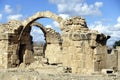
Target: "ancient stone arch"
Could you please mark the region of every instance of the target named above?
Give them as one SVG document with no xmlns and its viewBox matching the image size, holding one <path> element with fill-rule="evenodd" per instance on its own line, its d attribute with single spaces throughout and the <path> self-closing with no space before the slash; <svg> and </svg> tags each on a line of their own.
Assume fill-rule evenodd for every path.
<svg viewBox="0 0 120 80">
<path fill-rule="evenodd" d="M 24 40 L 22 37 L 24 36 L 22 35 L 25 34 L 26 31 L 30 32 L 29 31 L 31 25 L 41 26 L 41 25 L 37 23 L 33 23 L 38 19 L 43 18 L 50 18 L 58 22 L 60 26 L 61 23 L 62 25 L 62 21 L 63 19 L 55 14 L 51 12 L 47 11 L 45 12 L 39 12 L 32 16 L 22 22 L 23 28 L 19 36 L 18 40 L 20 40 L 21 42 L 21 38 L 22 38 L 22 42 L 25 44 L 28 46 L 29 45 L 30 47 L 31 42 L 29 41 L 27 42 L 30 42 L 26 44 L 26 43 L 24 43 Z M 47 48 L 46 51 L 47 54 L 44 55 L 48 58 L 50 57 L 47 55 L 51 54 L 52 56 L 53 54 L 50 53 L 49 49 L 50 51 L 51 46 L 52 46 L 56 45 L 55 46 L 57 45 L 59 50 L 60 48 L 59 44 L 60 42 L 60 37 L 58 33 L 53 30 L 49 29 L 47 29 L 47 34 L 44 28 L 42 27 L 40 27 L 43 32 L 45 36 L 46 42 L 47 47 L 45 48 Z M 33 50 L 29 47 L 27 49 L 31 51 Z M 55 51 L 53 51 L 55 54 L 59 52 L 57 51 L 56 53 L 56 49 Z M 54 63 L 53 61 L 49 61 L 49 62 Z M 52 45 L 49 44 L 54 44 Z M 52 36 L 52 40 L 51 38 Z"/>
<path fill-rule="evenodd" d="M 41 24 L 37 22 L 33 22 L 30 26 L 34 26 L 38 27 L 43 31 L 44 35 L 47 33 L 46 28 Z"/>
<path fill-rule="evenodd" d="M 59 33 L 54 30 L 50 28 L 46 28 L 41 24 L 37 22 L 33 22 L 28 24 L 30 24 L 30 25 L 23 28 L 25 29 L 21 30 L 24 32 L 21 33 L 20 42 L 20 49 L 18 50 L 20 50 L 19 54 L 22 54 L 22 56 L 20 55 L 22 57 L 26 54 L 28 55 L 25 56 L 29 55 L 26 53 L 29 52 L 32 53 L 33 49 L 32 42 L 32 38 L 30 36 L 31 27 L 34 26 L 38 27 L 43 31 L 45 39 L 45 43 L 46 42 L 44 46 L 43 51 L 42 57 L 48 58 L 50 60 L 48 62 L 52 64 L 55 63 L 59 63 L 58 59 L 57 58 L 54 62 L 54 58 L 51 58 L 51 56 L 54 56 L 60 53 L 61 45 L 60 46 L 61 37 Z M 22 62 L 30 62 L 26 60 L 26 61 L 23 60 L 25 59 L 21 58 L 20 61 Z M 53 48 L 56 47 L 58 48 L 58 51 Z M 53 49 L 55 50 L 52 50 Z"/>
<path fill-rule="evenodd" d="M 39 12 L 34 15 L 23 21 L 23 25 L 24 27 L 22 31 L 21 32 L 19 39 L 20 39 L 20 38 L 22 34 L 25 29 L 25 28 L 29 27 L 32 23 L 38 19 L 43 18 L 50 18 L 56 21 L 60 24 L 61 23 L 63 19 L 55 14 L 51 12 L 47 11 L 45 12 Z"/>
<path fill-rule="evenodd" d="M 50 18 L 58 22 L 59 24 L 63 19 L 62 18 L 55 14 L 51 12 L 47 11 L 45 12 L 39 12 L 25 20 L 24 22 L 23 20 L 23 26 L 26 27 L 30 25 L 30 24 L 38 19 L 43 18 Z"/>
<path fill-rule="evenodd" d="M 101 73 L 103 69 L 112 69 L 115 71 L 120 68 L 118 65 L 120 64 L 119 60 L 118 59 L 119 56 L 117 51 L 115 51 L 115 53 L 111 55 L 107 54 L 107 49 L 106 42 L 109 37 L 100 33 L 97 31 L 90 30 L 87 26 L 85 19 L 81 17 L 74 17 L 64 20 L 60 17 L 50 12 L 46 11 L 47 12 L 39 12 L 34 15 L 23 21 L 18 21 L 14 20 L 9 22 L 5 24 L 0 24 L 1 29 L 0 32 L 0 67 L 7 68 L 16 67 L 20 65 L 20 68 L 22 63 L 24 64 L 31 68 L 35 69 L 39 67 L 45 67 L 46 65 L 47 69 L 53 65 L 56 67 L 60 67 L 60 65 L 63 69 L 63 71 L 68 72 L 84 74 L 96 74 Z M 40 28 L 43 32 L 45 36 L 47 41 L 47 45 L 45 53 L 45 57 L 41 59 L 37 60 L 36 59 L 37 63 L 33 60 L 35 60 L 32 50 L 33 46 L 32 45 L 32 38 L 30 34 L 31 28 L 31 26 L 36 26 Z M 62 35 L 61 35 L 54 30 L 50 28 L 46 28 L 42 25 L 38 23 L 35 22 L 36 20 L 42 18 L 51 18 L 58 22 L 61 25 L 59 26 L 62 31 Z M 41 61 L 43 66 L 37 64 Z M 115 61 L 115 63 L 114 64 L 111 62 Z M 33 64 L 37 66 L 30 66 L 34 65 Z M 29 65 L 26 64 L 31 64 Z"/>
<path fill-rule="evenodd" d="M 43 52 L 42 56 L 45 57 L 45 52 L 47 44 L 46 37 L 47 31 L 45 27 L 41 24 L 37 22 L 34 22 L 29 26 L 33 27 L 31 26 L 35 26 L 41 29 L 45 38 L 45 43 L 43 48 Z"/>
</svg>

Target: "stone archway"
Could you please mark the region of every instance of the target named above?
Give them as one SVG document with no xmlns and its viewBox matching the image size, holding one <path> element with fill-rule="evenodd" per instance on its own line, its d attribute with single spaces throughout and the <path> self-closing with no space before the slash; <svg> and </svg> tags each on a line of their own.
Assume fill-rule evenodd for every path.
<svg viewBox="0 0 120 80">
<path fill-rule="evenodd" d="M 63 19 L 61 18 L 63 17 L 58 16 L 55 14 L 51 12 L 47 11 L 45 12 L 39 12 L 32 16 L 28 18 L 24 21 L 23 20 L 23 24 L 22 22 L 24 28 L 23 29 L 20 34 L 19 39 L 20 41 L 20 39 L 22 35 L 22 34 L 26 28 L 30 26 L 33 22 L 41 18 L 50 18 L 56 21 L 57 21 L 60 25 Z M 61 28 L 61 27 L 60 26 L 60 28 Z"/>
<path fill-rule="evenodd" d="M 45 51 L 47 46 L 47 42 L 46 37 L 47 31 L 45 27 L 41 24 L 37 22 L 33 22 L 30 26 L 32 27 L 35 26 L 41 29 L 45 38 L 44 41 L 45 39 L 45 44 L 43 46 L 43 52 L 42 56 L 45 57 Z"/>
<path fill-rule="evenodd" d="M 54 20 L 58 22 L 60 26 L 61 24 L 63 19 L 55 14 L 48 11 L 44 12 L 39 12 L 32 16 L 22 22 L 23 26 L 23 28 L 19 36 L 19 39 L 17 40 L 22 41 L 22 43 L 26 44 L 26 46 L 27 46 L 25 50 L 29 50 L 27 51 L 32 52 L 32 48 L 31 44 L 32 46 L 30 39 L 30 37 L 28 41 L 27 42 L 24 38 L 23 40 L 23 36 L 25 38 L 23 35 L 27 32 L 28 35 L 29 31 L 29 30 L 31 27 L 31 26 L 35 25 L 33 26 L 41 27 L 39 28 L 43 31 L 45 38 L 46 36 L 46 40 L 47 44 L 45 45 L 49 46 L 45 48 L 47 48 L 45 52 L 46 53 L 48 54 L 45 54 L 45 57 L 50 60 L 48 61 L 52 63 L 57 63 L 55 62 L 59 63 L 59 60 L 56 59 L 56 60 L 50 57 L 53 56 L 52 52 L 53 53 L 54 51 L 54 56 L 55 55 L 60 52 L 61 47 L 60 46 L 60 35 L 56 32 L 54 31 L 56 30 L 48 29 L 46 30 L 42 25 L 35 22 L 37 20 L 41 18 L 49 18 Z M 56 47 L 58 47 L 58 50 L 53 50 L 51 53 L 50 51 L 53 46 Z M 49 38 L 51 37 L 54 39 Z M 61 30 L 61 27 L 60 28 Z M 26 42 L 28 43 L 25 43 Z"/>
<path fill-rule="evenodd" d="M 43 18 L 50 18 L 58 22 L 59 24 L 63 19 L 62 18 L 51 12 L 47 11 L 45 12 L 39 12 L 25 20 L 23 23 L 23 26 L 26 27 L 30 25 L 32 23 L 38 19 Z"/>
<path fill-rule="evenodd" d="M 43 50 L 44 48 L 43 53 L 43 58 L 44 58 L 48 59 L 48 63 L 51 64 L 55 64 L 60 63 L 60 59 L 59 59 L 61 55 L 60 52 L 61 54 L 61 46 L 62 48 L 61 41 L 61 35 L 57 32 L 54 30 L 50 28 L 46 28 L 41 24 L 37 22 L 33 22 L 30 26 L 32 27 L 33 26 L 39 27 L 41 29 L 44 34 L 45 39 L 46 43 L 46 45 L 45 43 Z M 53 58 L 53 56 L 59 56 L 59 58 L 57 57 L 58 58 Z M 55 48 L 57 49 L 54 49 Z"/>
<path fill-rule="evenodd" d="M 41 24 L 37 22 L 34 22 L 30 25 L 31 27 L 34 26 L 38 27 L 43 31 L 44 35 L 47 33 L 46 28 Z"/>
<path fill-rule="evenodd" d="M 25 29 L 22 36 L 21 37 L 19 45 L 19 47 L 18 51 L 19 49 L 18 54 L 20 62 L 20 64 L 23 63 L 29 63 L 30 65 L 30 62 L 34 61 L 32 59 L 34 58 L 34 54 L 32 53 L 34 53 L 33 46 L 32 36 L 30 35 L 31 29 L 34 25 L 35 26 L 41 29 L 43 33 L 45 38 L 45 42 L 47 43 L 46 38 L 46 34 L 47 32 L 45 27 L 41 24 L 37 22 L 33 22 L 30 26 Z M 44 57 L 45 55 L 46 44 L 45 43 L 43 50 L 44 48 L 42 56 Z"/>
<path fill-rule="evenodd" d="M 23 28 L 19 36 L 18 40 L 21 41 L 21 39 L 23 36 L 23 35 L 26 31 L 27 30 L 32 26 L 30 25 L 34 25 L 41 26 L 40 24 L 36 23 L 34 23 L 35 21 L 41 18 L 49 18 L 54 20 L 58 22 L 59 25 L 61 25 L 63 20 L 62 18 L 51 12 L 47 11 L 45 12 L 39 12 L 32 16 L 22 22 Z M 52 60 L 52 58 L 48 56 L 51 55 L 52 57 L 53 53 L 52 55 L 53 52 L 50 53 L 50 51 L 51 47 L 55 46 L 56 48 L 58 45 L 58 49 L 59 50 L 55 50 L 54 53 L 56 54 L 60 52 L 60 48 L 61 48 L 59 45 L 60 45 L 59 40 L 60 42 L 60 37 L 58 33 L 53 30 L 49 29 L 48 28 L 48 32 L 47 36 L 45 35 L 46 37 L 47 44 L 46 45 L 50 47 L 47 47 L 46 52 L 48 54 L 45 54 L 46 58 L 49 58 L 49 62 L 54 63 L 59 62 L 56 58 L 56 61 Z M 43 29 L 44 34 L 47 34 L 46 33 L 46 32 L 44 28 L 43 27 L 39 27 L 41 28 L 42 31 Z M 30 40 L 28 46 L 27 44 L 28 48 L 27 50 L 31 50 L 30 46 L 29 48 L 30 45 L 29 44 L 31 43 Z M 51 41 L 50 37 L 54 37 L 53 38 Z M 49 33 L 50 30 L 52 32 Z M 24 39 L 23 42 L 24 44 Z M 61 27 L 60 28 L 61 30 Z M 50 36 L 51 35 L 53 36 Z M 54 45 L 51 45 L 52 44 Z"/>
</svg>

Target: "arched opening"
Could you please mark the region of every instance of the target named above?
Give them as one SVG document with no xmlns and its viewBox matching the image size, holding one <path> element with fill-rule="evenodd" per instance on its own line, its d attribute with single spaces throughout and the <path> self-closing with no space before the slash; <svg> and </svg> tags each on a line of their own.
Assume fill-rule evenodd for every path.
<svg viewBox="0 0 120 80">
<path fill-rule="evenodd" d="M 44 51 L 43 53 L 44 53 L 43 57 L 45 57 L 45 51 L 47 45 L 48 44 L 50 44 L 49 47 L 49 49 L 47 49 L 47 52 L 49 56 L 49 54 L 54 55 L 51 53 L 55 52 L 53 53 L 57 53 L 56 50 L 52 52 L 49 52 L 49 51 L 51 48 L 53 46 L 55 47 L 57 43 L 57 46 L 59 46 L 61 38 L 60 37 L 59 33 L 55 32 L 55 30 L 51 29 L 47 29 L 43 26 L 41 24 L 33 22 L 41 18 L 52 18 L 52 19 L 57 21 L 59 25 L 61 23 L 62 19 L 63 18 L 59 17 L 56 15 L 50 12 L 41 12 L 43 13 L 38 13 L 29 18 L 23 22 L 23 26 L 24 26 L 23 30 L 22 30 L 20 35 L 19 38 L 20 42 L 19 47 L 20 45 L 19 50 L 19 52 L 20 56 L 19 54 L 20 63 L 25 62 L 26 64 L 30 64 L 33 60 L 32 60 L 34 56 L 33 55 L 33 43 L 32 38 L 30 34 L 31 28 L 31 26 L 35 26 L 40 28 L 44 34 L 45 40 L 47 44 L 43 45 L 45 46 L 45 47 L 43 51 Z M 60 53 L 60 47 L 57 48 L 59 48 L 58 50 Z M 51 45 L 51 44 L 55 44 L 55 46 L 53 45 Z M 48 55 L 47 57 L 48 59 Z"/>
<path fill-rule="evenodd" d="M 30 26 L 31 27 L 27 27 L 23 33 L 23 36 L 21 38 L 19 46 L 20 46 L 19 49 L 19 55 L 18 53 L 19 56 L 20 64 L 24 62 L 30 63 L 31 59 L 30 61 L 27 61 L 31 58 L 34 58 L 35 55 L 45 57 L 45 50 L 47 45 L 46 42 L 47 44 L 46 37 L 46 28 L 41 24 L 37 22 L 33 22 Z M 42 48 L 42 52 L 38 53 L 35 53 L 34 46 L 35 43 L 37 47 L 38 45 L 37 49 L 38 47 L 39 49 Z M 27 57 L 25 57 L 26 54 Z"/>
<path fill-rule="evenodd" d="M 61 28 L 63 27 L 61 26 L 60 25 L 61 24 L 63 20 L 62 17 L 60 17 L 53 13 L 48 11 L 44 12 L 39 12 L 32 16 L 28 18 L 24 21 L 23 20 L 23 25 L 24 27 L 20 34 L 20 35 L 18 39 L 20 40 L 23 33 L 26 28 L 28 27 L 34 22 L 39 19 L 44 18 L 50 18 L 58 22 L 60 29 Z"/>
<path fill-rule="evenodd" d="M 45 51 L 46 39 L 44 35 L 44 34 L 41 29 L 36 26 L 32 26 L 32 28 L 30 34 L 32 36 L 33 46 L 33 50 L 34 54 L 33 52 L 34 56 L 38 57 L 36 56 L 43 56 L 44 58 Z"/>
<path fill-rule="evenodd" d="M 34 56 L 40 56 L 45 57 L 45 50 L 47 45 L 46 36 L 46 32 L 47 32 L 45 27 L 41 24 L 37 22 L 35 22 L 31 24 L 31 28 L 32 26 L 30 34 L 32 37 L 33 46 Z"/>
</svg>

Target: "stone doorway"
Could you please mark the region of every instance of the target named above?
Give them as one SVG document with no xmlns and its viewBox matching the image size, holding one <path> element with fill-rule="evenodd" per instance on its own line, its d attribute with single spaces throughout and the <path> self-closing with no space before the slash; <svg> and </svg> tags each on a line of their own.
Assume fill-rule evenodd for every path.
<svg viewBox="0 0 120 80">
<path fill-rule="evenodd" d="M 53 56 L 58 56 L 60 57 L 61 56 L 60 52 L 61 54 L 61 47 L 60 42 L 62 41 L 61 36 L 61 35 L 54 30 L 50 28 L 46 29 L 46 27 L 44 30 L 44 27 L 38 26 L 36 25 L 39 25 L 34 22 L 38 20 L 38 19 L 45 18 L 50 18 L 54 20 L 58 23 L 60 30 L 62 31 L 61 27 L 60 26 L 62 25 L 62 21 L 63 19 L 55 14 L 52 13 L 48 11 L 45 12 L 37 13 L 34 15 L 30 17 L 24 21 L 22 22 L 24 23 L 22 23 L 24 27 L 23 28 L 19 36 L 19 39 L 17 39 L 21 41 L 21 43 L 25 43 L 27 47 L 26 50 L 27 48 L 27 50 L 32 52 L 33 48 L 32 50 L 33 46 L 31 45 L 34 44 L 30 42 L 32 42 L 32 39 L 29 39 L 31 27 L 34 26 L 36 26 L 40 28 L 43 32 L 45 36 L 46 42 L 46 44 L 44 50 L 44 54 L 43 58 L 44 56 L 48 61 L 50 64 L 58 63 L 62 63 L 61 62 L 60 58 L 58 59 L 57 57 L 53 58 Z M 27 36 L 29 40 L 25 40 L 25 39 L 26 38 Z M 25 34 L 26 36 L 25 38 Z"/>
<path fill-rule="evenodd" d="M 33 47 L 32 45 L 33 51 L 34 56 L 38 56 L 45 57 L 45 52 L 47 44 L 46 35 L 46 28 L 41 24 L 37 22 L 35 22 L 31 24 L 31 27 L 30 34 L 32 37 Z"/>
<path fill-rule="evenodd" d="M 26 45 L 24 44 L 20 44 L 19 53 L 19 55 L 20 65 L 23 61 L 23 57 L 25 53 Z"/>
<path fill-rule="evenodd" d="M 46 45 L 46 40 L 45 33 L 41 30 L 42 29 L 37 26 L 32 26 L 30 34 L 32 36 L 33 46 L 33 52 L 34 56 L 38 56 L 45 57 L 45 51 L 47 44 Z M 36 31 L 36 32 L 35 33 L 35 31 Z"/>
</svg>

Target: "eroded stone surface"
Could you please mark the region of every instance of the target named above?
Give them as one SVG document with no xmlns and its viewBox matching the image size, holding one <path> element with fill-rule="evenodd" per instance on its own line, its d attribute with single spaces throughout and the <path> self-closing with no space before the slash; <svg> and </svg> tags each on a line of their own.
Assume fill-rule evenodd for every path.
<svg viewBox="0 0 120 80">
<path fill-rule="evenodd" d="M 108 69 L 113 70 L 114 73 L 118 72 L 120 69 L 119 53 L 119 49 L 113 50 L 112 52 L 108 52 L 106 44 L 107 39 L 110 37 L 96 31 L 93 31 L 89 29 L 84 18 L 80 17 L 73 17 L 66 20 L 64 20 L 60 17 L 48 11 L 44 12 L 39 12 L 34 15 L 23 21 L 19 21 L 13 20 L 5 24 L 0 24 L 0 53 L 0 67 L 3 68 L 12 68 L 16 67 L 21 68 L 25 68 L 41 69 L 43 68 L 47 70 L 48 69 L 52 66 L 53 67 L 61 67 L 57 70 L 63 73 L 65 72 L 81 74 L 90 74 L 88 75 L 95 74 L 102 74 L 102 69 L 110 70 Z M 43 48 L 35 48 L 38 49 L 43 49 L 43 53 L 33 53 L 35 52 L 33 46 L 32 38 L 30 34 L 31 28 L 32 26 L 36 26 L 40 28 L 43 31 L 45 38 L 46 43 L 44 44 Z M 34 22 L 35 20 L 46 17 L 47 18 L 51 18 L 55 20 L 59 23 L 59 29 L 60 27 L 62 33 L 60 34 L 54 30 L 50 28 L 45 28 L 42 24 Z"/>
</svg>

